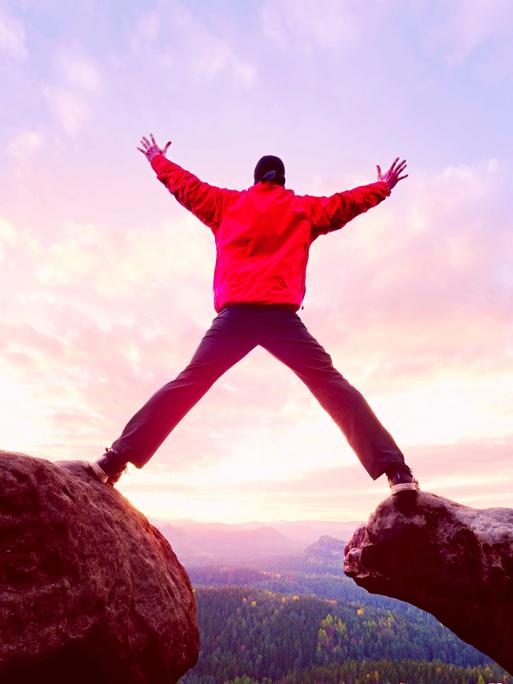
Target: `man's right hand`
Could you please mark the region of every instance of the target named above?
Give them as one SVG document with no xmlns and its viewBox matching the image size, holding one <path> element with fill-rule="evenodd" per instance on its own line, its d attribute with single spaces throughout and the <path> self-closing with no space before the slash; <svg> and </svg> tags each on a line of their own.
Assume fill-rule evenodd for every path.
<svg viewBox="0 0 513 684">
<path fill-rule="evenodd" d="M 165 155 L 171 144 L 171 141 L 168 141 L 164 147 L 165 148 L 160 148 L 157 144 L 155 140 L 154 135 L 150 132 L 149 139 L 143 135 L 140 143 L 141 147 L 137 147 L 138 150 L 145 155 L 147 159 L 151 162 L 154 157 L 160 154 Z"/>
</svg>

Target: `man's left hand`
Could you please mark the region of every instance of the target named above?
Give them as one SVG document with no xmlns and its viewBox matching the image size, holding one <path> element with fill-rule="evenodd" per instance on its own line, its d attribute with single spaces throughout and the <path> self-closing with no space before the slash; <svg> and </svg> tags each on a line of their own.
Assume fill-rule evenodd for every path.
<svg viewBox="0 0 513 684">
<path fill-rule="evenodd" d="M 406 160 L 399 161 L 399 158 L 396 158 L 386 173 L 382 175 L 381 169 L 379 165 L 377 165 L 378 181 L 383 181 L 387 183 L 390 190 L 401 180 L 409 176 L 408 174 L 402 175 L 401 174 L 407 167 Z"/>
</svg>

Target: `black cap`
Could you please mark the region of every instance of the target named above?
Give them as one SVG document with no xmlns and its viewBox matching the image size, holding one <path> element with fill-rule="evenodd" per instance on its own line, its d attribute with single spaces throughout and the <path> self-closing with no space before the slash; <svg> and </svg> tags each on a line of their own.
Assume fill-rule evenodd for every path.
<svg viewBox="0 0 513 684">
<path fill-rule="evenodd" d="M 263 182 L 270 182 L 285 186 L 285 168 L 283 162 L 279 157 L 272 155 L 264 155 L 257 163 L 254 170 L 254 183 Z"/>
</svg>

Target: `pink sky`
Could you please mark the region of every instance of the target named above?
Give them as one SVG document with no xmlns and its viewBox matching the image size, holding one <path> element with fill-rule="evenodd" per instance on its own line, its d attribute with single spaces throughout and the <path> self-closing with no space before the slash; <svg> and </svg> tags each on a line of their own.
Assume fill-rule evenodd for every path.
<svg viewBox="0 0 513 684">
<path fill-rule="evenodd" d="M 0 327 L 0 447 L 53 459 L 95 459 L 151 393 L 182 370 L 214 315 L 210 296 L 214 246 L 209 231 L 168 196 L 136 147 L 140 136 L 153 130 L 159 141 L 174 140 L 169 156 L 210 182 L 229 187 L 248 187 L 257 157 L 272 152 L 285 158 L 288 185 L 300 193 L 325 194 L 375 180 L 375 163 L 384 166 L 398 154 L 408 158 L 410 175 L 383 204 L 336 233 L 318 240 L 311 250 L 303 321 L 330 353 L 339 370 L 361 390 L 404 450 L 423 488 L 476 507 L 511 506 L 513 491 L 513 228 L 510 205 L 512 165 L 511 98 L 513 75 L 513 9 L 509 2 L 460 0 L 434 3 L 358 3 L 344 0 L 248 2 L 243 7 L 227 1 L 181 3 L 177 0 L 123 4 L 123 11 L 79 0 L 73 15 L 56 1 L 0 3 L 0 68 L 4 86 L 0 135 Z M 233 521 L 285 519 L 363 520 L 388 492 L 384 479 L 372 483 L 332 422 L 294 376 L 259 349 L 221 379 L 141 472 L 133 469 L 119 489 L 151 517 Z"/>
</svg>

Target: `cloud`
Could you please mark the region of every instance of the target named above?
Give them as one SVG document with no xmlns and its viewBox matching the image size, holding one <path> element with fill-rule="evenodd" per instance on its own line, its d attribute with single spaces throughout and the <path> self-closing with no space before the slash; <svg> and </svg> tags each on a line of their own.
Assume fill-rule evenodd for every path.
<svg viewBox="0 0 513 684">
<path fill-rule="evenodd" d="M 473 166 L 452 166 L 435 173 L 413 174 L 386 202 L 348 225 L 340 232 L 322 238 L 311 248 L 310 287 L 305 306 L 314 309 L 311 315 L 320 320 L 321 331 L 326 327 L 329 341 L 364 367 L 369 366 L 364 357 L 377 361 L 373 374 L 380 384 L 400 382 L 402 377 L 431 377 L 444 368 L 467 370 L 487 358 L 494 368 L 508 368 L 507 347 L 512 291 L 511 280 L 506 275 L 513 265 L 512 220 L 501 208 L 508 171 L 493 161 Z M 331 321 L 330 326 L 324 326 L 322 319 Z"/>
<path fill-rule="evenodd" d="M 155 44 L 156 40 L 159 35 L 161 27 L 161 19 L 158 9 L 153 9 L 144 11 L 140 14 L 130 32 L 130 38 L 129 40 L 131 47 L 136 53 L 140 54 Z"/>
<path fill-rule="evenodd" d="M 54 63 L 58 78 L 51 82 L 42 83 L 42 92 L 50 108 L 63 130 L 71 137 L 76 136 L 92 117 L 94 112 L 94 99 L 102 84 L 102 76 L 94 61 L 81 51 L 62 48 L 55 54 Z"/>
<path fill-rule="evenodd" d="M 4 245 L 13 245 L 17 242 L 16 231 L 14 225 L 10 222 L 0 217 L 0 248 L 3 242 Z"/>
<path fill-rule="evenodd" d="M 291 519 L 312 519 L 345 521 L 364 520 L 389 492 L 385 477 L 372 482 L 358 463 L 350 467 L 312 468 L 307 471 L 293 472 L 287 480 L 274 479 L 265 472 L 261 478 L 206 484 L 192 471 L 187 479 L 169 469 L 162 455 L 158 455 L 148 468 L 125 480 L 120 484 L 124 493 L 138 505 L 160 518 L 184 518 L 212 520 L 215 509 L 215 520 L 237 521 Z M 475 442 L 466 441 L 455 445 L 436 444 L 422 449 L 409 449 L 406 460 L 411 465 L 424 491 L 434 491 L 445 497 L 473 507 L 509 506 L 513 492 L 513 469 L 509 463 L 509 456 L 513 443 L 513 434 L 506 439 Z M 246 461 L 251 470 L 252 462 L 240 453 L 241 464 Z M 173 492 L 172 502 L 169 501 L 169 491 Z"/>
<path fill-rule="evenodd" d="M 181 284 L 183 294 L 187 289 L 187 280 L 199 271 L 205 275 L 195 277 L 196 287 L 198 282 L 208 287 L 210 283 L 211 256 L 208 244 L 200 239 L 193 244 L 189 238 L 193 218 L 185 215 L 178 224 L 164 223 L 153 228 L 151 237 L 146 230 L 116 231 L 110 232 L 97 225 L 69 221 L 63 226 L 55 240 L 47 246 L 45 258 L 37 270 L 39 282 L 58 288 L 79 285 L 94 275 L 94 282 L 88 282 L 88 291 L 111 300 L 143 295 L 147 291 L 154 291 L 155 287 L 164 286 L 171 281 Z M 169 258 L 176 253 L 181 254 L 179 259 Z"/>
<path fill-rule="evenodd" d="M 458 66 L 479 50 L 484 47 L 493 53 L 503 44 L 512 40 L 513 34 L 513 4 L 508 0 L 488 0 L 484 2 L 477 0 L 456 0 L 448 5 L 443 4 L 443 12 L 440 17 L 440 23 L 433 30 L 433 38 L 435 43 L 443 53 L 444 58 L 449 66 Z"/>
<path fill-rule="evenodd" d="M 256 70 L 254 66 L 237 57 L 227 43 L 214 41 L 207 50 L 203 49 L 199 51 L 193 60 L 194 70 L 198 78 L 208 80 L 214 79 L 219 76 L 224 72 L 231 73 L 234 79 L 246 87 L 250 87 L 254 82 L 256 78 Z"/>
<path fill-rule="evenodd" d="M 43 93 L 47 101 L 57 120 L 67 134 L 71 136 L 75 136 L 85 124 L 91 116 L 93 110 L 85 98 L 80 94 L 66 87 L 60 86 L 51 86 L 45 85 L 43 88 Z"/>
<path fill-rule="evenodd" d="M 164 22 L 172 25 L 175 31 L 179 31 L 183 40 L 183 45 L 186 49 L 195 74 L 198 78 L 209 80 L 227 72 L 245 86 L 251 85 L 255 77 L 255 70 L 253 66 L 241 58 L 227 41 L 222 39 L 211 30 L 192 13 L 184 3 L 174 2 L 169 5 L 170 12 L 165 17 Z"/>
<path fill-rule="evenodd" d="M 248 89 L 253 85 L 257 77 L 256 66 L 241 56 L 230 39 L 222 37 L 188 8 L 186 4 L 177 0 L 171 0 L 167 2 L 161 2 L 158 8 L 143 12 L 136 21 L 130 40 L 133 49 L 136 53 L 149 52 L 155 60 L 167 68 L 172 64 L 177 68 L 190 73 L 199 81 L 211 81 L 228 75 L 238 84 Z M 164 40 L 156 41 L 161 36 Z"/>
<path fill-rule="evenodd" d="M 313 49 L 320 49 L 330 51 L 357 45 L 364 29 L 369 31 L 369 12 L 363 12 L 360 4 L 349 0 L 324 0 L 321 5 L 315 0 L 304 0 L 298 3 L 291 0 L 267 0 L 262 4 L 261 15 L 263 35 L 276 45 L 284 47 L 294 46 L 302 51 L 309 51 Z M 382 2 L 376 2 L 373 7 L 373 22 L 381 12 Z"/>
<path fill-rule="evenodd" d="M 19 133 L 11 140 L 7 146 L 7 154 L 18 161 L 24 161 L 29 159 L 43 147 L 44 143 L 44 137 L 41 133 L 34 131 L 24 131 Z"/>
<path fill-rule="evenodd" d="M 99 70 L 93 60 L 82 54 L 77 54 L 66 50 L 59 52 L 56 58 L 56 67 L 59 73 L 68 86 L 86 93 L 94 93 L 99 89 L 101 82 L 101 75 Z"/>
<path fill-rule="evenodd" d="M 0 6 L 0 50 L 4 52 L 14 59 L 23 60 L 28 57 L 28 51 L 26 45 L 25 31 L 21 22 L 8 13 L 4 7 Z"/>
<path fill-rule="evenodd" d="M 79 454 L 102 446 L 115 438 L 130 415 L 162 384 L 185 365 L 202 334 L 205 318 L 198 325 L 194 319 L 200 306 L 197 289 L 210 290 L 210 270 L 204 267 L 200 240 L 193 245 L 189 239 L 190 221 L 186 219 L 181 229 L 176 225 L 152 229 L 151 235 L 143 231 L 105 231 L 92 224 L 68 223 L 56 229 L 52 238 L 25 230 L 2 218 L 0 222 L 1 302 L 3 317 L 0 336 L 0 368 L 33 399 L 27 403 L 25 418 L 27 423 L 44 413 L 47 428 L 36 435 L 28 430 L 22 439 L 19 432 L 3 431 L 4 441 L 27 440 L 17 448 L 43 450 L 62 457 L 70 446 Z M 180 252 L 181 259 L 170 259 L 168 255 Z M 205 270 L 205 281 L 197 277 L 197 272 Z M 182 322 L 177 328 L 175 318 Z"/>
</svg>

